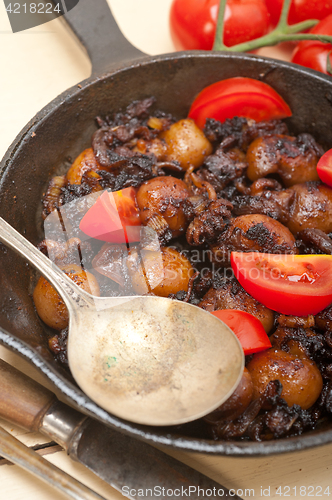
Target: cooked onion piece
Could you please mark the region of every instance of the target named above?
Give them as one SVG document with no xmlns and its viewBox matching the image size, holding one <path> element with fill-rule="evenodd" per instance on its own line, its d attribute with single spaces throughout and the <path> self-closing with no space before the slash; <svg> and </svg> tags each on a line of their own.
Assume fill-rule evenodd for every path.
<svg viewBox="0 0 332 500">
<path fill-rule="evenodd" d="M 49 184 L 43 200 L 43 206 L 42 219 L 46 219 L 48 215 L 57 209 L 61 205 L 60 198 L 61 190 L 66 184 L 66 176 L 56 176 L 51 179 Z"/>
</svg>

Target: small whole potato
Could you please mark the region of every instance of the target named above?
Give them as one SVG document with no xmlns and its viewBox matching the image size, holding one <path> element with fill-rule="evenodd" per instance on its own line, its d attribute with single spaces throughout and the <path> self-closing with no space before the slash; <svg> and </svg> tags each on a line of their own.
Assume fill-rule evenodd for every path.
<svg viewBox="0 0 332 500">
<path fill-rule="evenodd" d="M 67 327 L 69 319 L 68 312 L 64 302 L 57 292 L 53 287 L 44 277 L 40 277 L 33 293 L 33 298 L 38 315 L 48 326 L 57 330 L 61 330 Z M 100 295 L 99 286 L 97 281 L 94 275 L 83 270 L 80 266 L 73 264 L 60 267 L 77 285 L 89 293 L 98 296 Z"/>
<path fill-rule="evenodd" d="M 178 161 L 183 170 L 187 170 L 192 164 L 195 168 L 201 166 L 204 161 L 205 157 L 211 154 L 213 149 L 211 144 L 192 119 L 183 119 L 171 125 L 169 129 L 159 135 L 165 142 L 167 146 L 167 150 L 166 159 L 170 161 Z"/>
<path fill-rule="evenodd" d="M 294 137 L 283 135 L 276 135 L 267 137 L 259 137 L 252 142 L 247 151 L 247 159 L 248 163 L 247 176 L 253 181 L 265 177 L 270 174 L 278 174 L 286 187 L 309 181 L 318 181 L 317 164 L 319 157 L 315 147 L 309 142 L 304 146 L 297 143 L 298 139 Z"/>
<path fill-rule="evenodd" d="M 164 177 L 155 177 L 142 184 L 139 188 L 136 195 L 137 202 L 140 212 L 140 216 L 142 224 L 146 225 L 151 218 L 156 215 L 160 215 L 164 218 L 168 225 L 173 237 L 177 237 L 184 232 L 188 224 L 181 202 L 191 195 L 186 184 L 181 180 L 171 176 Z"/>
<path fill-rule="evenodd" d="M 213 261 L 222 264 L 229 265 L 230 255 L 231 251 L 240 251 L 247 252 L 256 251 L 266 253 L 278 253 L 297 254 L 296 241 L 289 229 L 278 221 L 266 215 L 260 214 L 248 214 L 236 217 L 231 220 L 227 229 L 223 234 L 223 238 L 219 241 L 211 246 Z"/>
<path fill-rule="evenodd" d="M 298 184 L 274 194 L 274 196 L 280 206 L 286 208 L 283 222 L 295 236 L 300 231 L 311 228 L 319 229 L 327 234 L 332 232 L 332 188 L 320 182 L 307 182 L 309 183 Z M 290 196 L 291 203 L 286 198 Z"/>
<path fill-rule="evenodd" d="M 266 351 L 255 354 L 247 366 L 253 382 L 253 399 L 257 399 L 264 391 L 270 381 L 279 380 L 283 387 L 281 397 L 286 401 L 289 406 L 298 405 L 303 409 L 308 409 L 316 402 L 323 388 L 323 382 L 321 374 L 316 364 L 308 358 L 303 357 L 299 358 L 293 354 L 277 349 L 272 348 Z"/>
<path fill-rule="evenodd" d="M 190 279 L 193 274 L 193 269 L 189 261 L 186 257 L 176 250 L 168 247 L 161 247 L 161 251 L 142 251 L 140 262 L 136 260 L 133 264 L 128 258 L 128 271 L 131 278 L 133 289 L 138 295 L 149 293 L 160 296 L 165 297 L 183 290 L 187 293 Z"/>
<path fill-rule="evenodd" d="M 215 410 L 209 414 L 204 418 L 207 422 L 212 423 L 222 419 L 229 420 L 233 420 L 241 415 L 244 411 L 249 405 L 252 400 L 253 392 L 253 385 L 250 373 L 245 366 L 242 377 L 239 384 L 233 394 L 220 406 Z"/>
</svg>

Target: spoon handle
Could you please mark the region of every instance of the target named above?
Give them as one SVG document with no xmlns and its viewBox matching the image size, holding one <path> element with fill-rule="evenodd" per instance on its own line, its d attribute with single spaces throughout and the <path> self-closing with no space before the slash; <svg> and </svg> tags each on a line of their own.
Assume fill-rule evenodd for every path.
<svg viewBox="0 0 332 500">
<path fill-rule="evenodd" d="M 82 290 L 78 288 L 76 284 L 69 278 L 49 259 L 32 244 L 4 220 L 0 216 L 0 241 L 11 248 L 27 260 L 33 266 L 43 274 L 59 293 L 63 299 L 68 309 L 70 314 L 74 314 L 75 309 L 74 304 L 87 305 L 91 304 L 90 296 Z"/>
</svg>

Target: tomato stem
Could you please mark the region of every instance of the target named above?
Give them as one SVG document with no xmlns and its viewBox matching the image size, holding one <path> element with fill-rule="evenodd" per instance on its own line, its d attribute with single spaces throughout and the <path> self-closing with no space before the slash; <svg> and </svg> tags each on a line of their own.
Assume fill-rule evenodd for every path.
<svg viewBox="0 0 332 500">
<path fill-rule="evenodd" d="M 275 29 L 266 35 L 253 40 L 228 47 L 223 43 L 224 21 L 224 17 L 227 0 L 220 0 L 215 39 L 213 49 L 211 50 L 220 51 L 246 52 L 255 50 L 262 47 L 275 45 L 281 42 L 289 41 L 312 40 L 316 40 L 327 43 L 332 43 L 332 36 L 324 35 L 319 34 L 319 35 L 308 33 L 298 33 L 301 31 L 306 30 L 316 25 L 320 21 L 313 19 L 304 21 L 290 26 L 287 21 L 291 0 L 284 0 L 281 15 L 278 23 Z"/>
<path fill-rule="evenodd" d="M 227 50 L 230 51 L 245 52 L 250 51 L 266 46 L 272 46 L 277 44 L 281 42 L 289 41 L 312 40 L 318 40 L 322 42 L 328 43 L 332 43 L 332 36 L 323 35 L 307 34 L 288 34 L 277 32 L 279 33 L 272 32 L 270 34 L 248 42 L 232 46 L 233 47 L 227 47 Z"/>
<path fill-rule="evenodd" d="M 326 65 L 327 73 L 330 75 L 332 75 L 332 68 L 330 60 L 330 55 L 331 57 L 332 49 L 327 55 L 326 61 Z"/>
<path fill-rule="evenodd" d="M 292 0 L 284 0 L 282 7 L 282 9 L 279 21 L 276 29 L 282 31 L 287 28 L 288 24 L 287 21 L 290 7 L 291 1 Z"/>
<path fill-rule="evenodd" d="M 318 20 L 311 19 L 313 20 L 308 20 L 292 25 L 287 25 L 285 28 L 285 33 L 288 34 L 292 34 L 307 30 L 318 24 Z"/>
<path fill-rule="evenodd" d="M 220 0 L 218 12 L 218 13 L 215 38 L 214 43 L 212 50 L 226 50 L 230 47 L 228 47 L 223 43 L 224 23 L 224 19 L 227 0 Z"/>
</svg>

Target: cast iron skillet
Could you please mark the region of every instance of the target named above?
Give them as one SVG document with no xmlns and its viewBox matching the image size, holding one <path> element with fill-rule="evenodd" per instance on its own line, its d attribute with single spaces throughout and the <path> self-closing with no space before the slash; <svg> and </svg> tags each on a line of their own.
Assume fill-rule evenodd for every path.
<svg viewBox="0 0 332 500">
<path fill-rule="evenodd" d="M 40 219 L 40 200 L 50 178 L 65 169 L 82 150 L 90 145 L 90 139 L 95 127 L 95 116 L 113 112 L 128 105 L 131 101 L 155 95 L 158 107 L 180 118 L 185 116 L 194 97 L 202 88 L 218 80 L 240 75 L 260 79 L 275 88 L 289 104 L 293 112 L 289 124 L 293 132 L 310 132 L 327 148 L 332 146 L 332 79 L 322 74 L 280 61 L 244 54 L 185 52 L 153 57 L 145 56 L 125 40 L 116 25 L 105 0 L 80 0 L 78 4 L 68 15 L 68 22 L 86 48 L 92 62 L 92 76 L 80 84 L 71 88 L 59 96 L 34 117 L 20 133 L 2 160 L 0 172 L 0 215 L 35 244 L 43 237 Z M 121 431 L 141 439 L 192 451 L 239 456 L 262 455 L 299 450 L 332 442 L 332 422 L 323 428 L 299 437 L 262 442 L 216 442 L 186 435 L 185 431 L 174 428 L 147 427 L 129 423 L 110 415 L 95 404 L 79 390 L 68 374 L 56 363 L 48 349 L 43 332 L 43 326 L 36 314 L 31 297 L 33 272 L 24 261 L 11 251 L 0 245 L 0 343 L 20 354 L 43 372 L 69 402 L 88 414 Z"/>
</svg>

